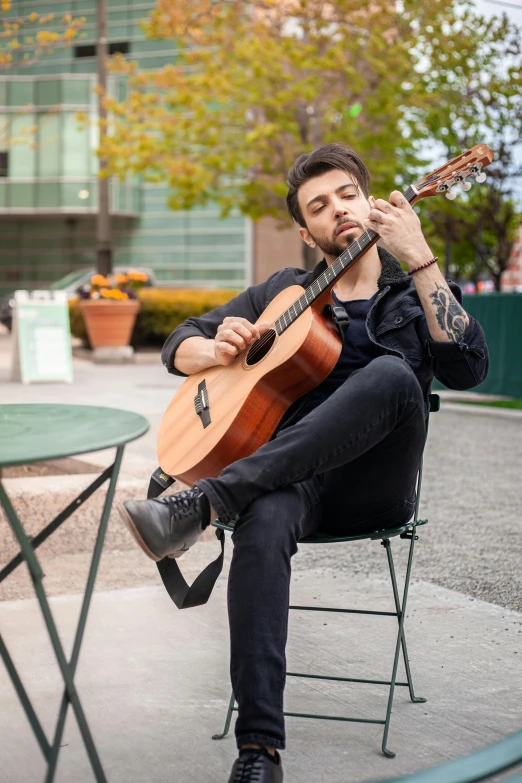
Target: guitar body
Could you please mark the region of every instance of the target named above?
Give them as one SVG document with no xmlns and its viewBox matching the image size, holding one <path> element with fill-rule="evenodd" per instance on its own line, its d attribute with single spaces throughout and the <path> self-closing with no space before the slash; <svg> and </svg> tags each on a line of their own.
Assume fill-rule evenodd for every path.
<svg viewBox="0 0 522 783">
<path fill-rule="evenodd" d="M 328 290 L 308 308 L 280 335 L 273 333 L 260 351 L 264 335 L 228 367 L 216 366 L 188 377 L 174 397 L 163 418 L 158 435 L 158 460 L 163 472 L 190 485 L 199 479 L 218 476 L 227 465 L 251 454 L 270 439 L 286 411 L 295 400 L 321 383 L 332 371 L 338 360 L 342 345 L 337 329 L 332 320 L 322 315 L 324 305 L 333 303 Z M 273 323 L 305 290 L 297 285 L 285 289 L 270 303 L 257 322 Z M 207 425 L 203 424 L 205 416 L 198 415 L 195 401 L 204 381 Z"/>
</svg>

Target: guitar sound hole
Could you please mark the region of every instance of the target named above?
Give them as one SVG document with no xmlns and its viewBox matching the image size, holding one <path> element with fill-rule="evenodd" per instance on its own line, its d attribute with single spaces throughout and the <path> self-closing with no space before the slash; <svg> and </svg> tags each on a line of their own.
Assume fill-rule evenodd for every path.
<svg viewBox="0 0 522 783">
<path fill-rule="evenodd" d="M 268 330 L 255 342 L 249 348 L 246 358 L 246 366 L 252 366 L 256 364 L 266 356 L 272 347 L 276 337 L 276 330 Z"/>
</svg>

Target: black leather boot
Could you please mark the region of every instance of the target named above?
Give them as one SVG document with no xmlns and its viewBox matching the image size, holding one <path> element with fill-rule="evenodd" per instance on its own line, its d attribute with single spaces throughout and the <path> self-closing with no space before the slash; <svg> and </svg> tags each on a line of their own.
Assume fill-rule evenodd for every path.
<svg viewBox="0 0 522 783">
<path fill-rule="evenodd" d="M 272 757 L 266 749 L 245 749 L 240 751 L 239 757 L 235 762 L 228 783 L 282 783 L 283 779 L 283 773 L 280 755 L 276 752 L 275 757 Z"/>
<path fill-rule="evenodd" d="M 178 556 L 187 551 L 197 541 L 203 530 L 210 523 L 210 505 L 204 494 L 199 489 L 195 488 L 162 498 L 134 502 L 129 500 L 118 507 L 120 515 L 137 542 L 148 556 L 158 562 L 167 556 Z"/>
</svg>

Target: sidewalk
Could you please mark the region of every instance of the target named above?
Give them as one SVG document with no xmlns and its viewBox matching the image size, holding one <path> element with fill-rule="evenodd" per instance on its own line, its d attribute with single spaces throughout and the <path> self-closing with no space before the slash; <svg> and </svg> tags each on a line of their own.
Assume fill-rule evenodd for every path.
<svg viewBox="0 0 522 783">
<path fill-rule="evenodd" d="M 225 610 L 225 576 L 221 578 L 208 606 L 178 613 L 161 587 L 146 587 L 95 594 L 76 681 L 110 783 L 218 783 L 227 780 L 236 751 L 233 736 L 217 743 L 210 736 L 221 730 L 230 693 L 227 672 L 228 633 Z M 286 783 L 349 783 L 405 773 L 471 752 L 522 726 L 520 703 L 522 616 L 421 581 L 412 587 L 407 622 L 407 636 L 416 693 L 428 698 L 427 704 L 411 704 L 405 688 L 397 688 L 388 746 L 398 753 L 393 761 L 380 755 L 381 726 L 287 718 L 288 748 L 283 757 Z M 305 620 L 296 613 L 291 619 L 288 653 L 289 670 L 388 679 L 391 669 L 396 623 L 393 618 L 369 618 L 309 613 Z M 56 668 L 35 600 L 0 603 L 0 628 L 50 735 L 58 706 Z M 42 783 L 43 763 L 13 689 L 0 666 L 0 783 Z M 367 685 L 323 683 L 290 679 L 287 689 L 285 709 L 384 719 L 387 688 Z M 293 601 L 356 608 L 391 609 L 390 588 L 379 578 L 360 579 L 322 569 L 296 573 L 293 582 Z M 69 714 L 56 781 L 60 783 L 90 783 L 93 777 L 73 719 Z M 64 641 L 71 640 L 79 608 L 79 597 L 66 595 L 51 600 Z"/>
<path fill-rule="evenodd" d="M 468 753 L 522 726 L 521 691 L 522 671 L 522 518 L 520 513 L 522 449 L 522 419 L 482 414 L 481 409 L 444 403 L 441 412 L 431 416 L 420 514 L 431 522 L 419 532 L 407 620 L 408 643 L 416 692 L 428 698 L 428 704 L 410 704 L 404 687 L 397 690 L 388 746 L 398 753 L 394 761 L 380 755 L 380 726 L 288 718 L 288 749 L 283 756 L 287 783 L 347 783 L 397 775 Z M 225 602 L 226 576 L 232 546 L 227 542 L 225 569 L 208 606 L 178 613 L 162 587 L 155 567 L 134 544 L 117 519 L 112 517 L 79 666 L 78 686 L 110 783 L 201 783 L 226 781 L 235 755 L 234 739 L 214 743 L 209 735 L 221 729 L 229 696 L 227 665 L 228 637 Z M 151 470 L 156 466 L 155 439 L 161 417 L 181 379 L 152 364 L 97 366 L 75 357 L 75 383 L 25 386 L 8 382 L 7 338 L 0 335 L 0 396 L 3 402 L 63 402 L 114 406 L 144 414 L 151 423 L 150 433 L 127 448 L 119 492 L 144 497 Z M 393 652 L 394 620 L 318 614 L 291 621 L 289 669 L 360 677 L 389 678 Z M 379 543 L 360 542 L 351 546 L 302 546 L 294 561 L 293 601 L 358 608 L 392 608 L 384 554 Z M 26 571 L 21 567 L 0 587 L 0 631 L 20 669 L 49 735 L 52 731 L 58 704 L 56 667 Z M 75 514 L 52 550 L 38 550 L 63 640 L 72 639 L 87 568 L 93 524 Z M 4 668 L 0 664 L 0 783 L 39 783 L 43 778 L 41 757 Z M 287 690 L 286 709 L 381 718 L 385 715 L 386 701 L 383 687 L 293 680 Z M 90 483 L 92 474 L 6 479 L 7 491 L 26 504 L 25 525 L 41 524 L 60 495 Z M 92 775 L 72 717 L 68 719 L 58 783 L 88 783 Z M 218 552 L 216 540 L 202 541 L 179 563 L 190 578 Z M 100 467 L 111 462 L 111 452 L 81 457 Z M 399 573 L 404 573 L 405 542 L 394 542 Z"/>
</svg>

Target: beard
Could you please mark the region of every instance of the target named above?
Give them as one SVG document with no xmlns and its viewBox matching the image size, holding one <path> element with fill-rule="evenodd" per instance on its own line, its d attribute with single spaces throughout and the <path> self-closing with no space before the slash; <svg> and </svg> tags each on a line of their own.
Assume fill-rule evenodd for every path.
<svg viewBox="0 0 522 783">
<path fill-rule="evenodd" d="M 335 234 L 331 237 L 323 236 L 315 236 L 309 231 L 310 235 L 323 253 L 335 257 L 340 256 L 356 239 L 355 234 L 350 232 L 343 235 L 342 238 L 338 239 Z M 355 223 L 357 228 L 364 230 L 363 225 L 357 221 L 351 220 L 350 222 Z M 345 217 L 345 220 L 338 224 L 335 230 L 336 231 L 343 222 L 347 222 Z"/>
</svg>

